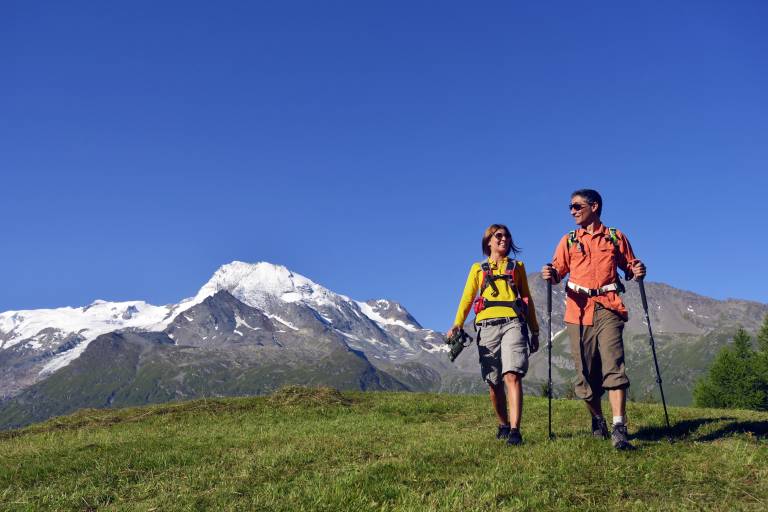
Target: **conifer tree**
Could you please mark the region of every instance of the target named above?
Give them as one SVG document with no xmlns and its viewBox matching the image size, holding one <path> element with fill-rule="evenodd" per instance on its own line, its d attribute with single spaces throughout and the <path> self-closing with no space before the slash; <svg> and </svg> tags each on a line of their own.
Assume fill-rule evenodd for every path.
<svg viewBox="0 0 768 512">
<path fill-rule="evenodd" d="M 758 347 L 758 351 L 768 355 L 768 314 L 766 314 L 762 325 L 757 335 Z"/>
<path fill-rule="evenodd" d="M 748 360 L 752 358 L 754 354 L 751 342 L 751 338 L 743 328 L 739 328 L 736 333 L 733 339 L 733 351 L 735 356 L 740 360 Z"/>
<path fill-rule="evenodd" d="M 755 359 L 756 370 L 766 401 L 768 401 L 768 314 L 766 314 L 762 325 L 757 335 L 758 349 Z M 768 402 L 761 408 L 764 410 L 768 410 Z"/>
<path fill-rule="evenodd" d="M 732 345 L 723 347 L 717 355 L 710 368 L 708 374 L 697 382 L 694 392 L 695 403 L 699 406 L 706 407 L 731 408 L 743 408 L 757 410 L 768 410 L 768 385 L 761 367 L 765 361 L 752 349 L 750 337 L 743 329 L 739 329 L 735 334 Z"/>
</svg>

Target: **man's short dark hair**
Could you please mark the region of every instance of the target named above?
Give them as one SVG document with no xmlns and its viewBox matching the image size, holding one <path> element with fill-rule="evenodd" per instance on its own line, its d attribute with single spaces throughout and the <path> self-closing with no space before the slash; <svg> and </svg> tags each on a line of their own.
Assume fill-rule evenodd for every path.
<svg viewBox="0 0 768 512">
<path fill-rule="evenodd" d="M 576 196 L 580 196 L 584 198 L 589 204 L 598 204 L 597 215 L 599 217 L 601 216 L 603 201 L 601 196 L 596 190 L 590 189 L 580 189 L 575 191 L 571 194 L 571 198 Z"/>
</svg>

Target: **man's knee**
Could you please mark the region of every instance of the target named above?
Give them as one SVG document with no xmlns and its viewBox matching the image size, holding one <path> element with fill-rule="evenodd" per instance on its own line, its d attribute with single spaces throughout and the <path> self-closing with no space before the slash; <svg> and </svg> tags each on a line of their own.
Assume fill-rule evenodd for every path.
<svg viewBox="0 0 768 512">
<path fill-rule="evenodd" d="M 627 378 L 625 376 L 625 381 L 622 382 L 616 385 L 608 386 L 603 386 L 609 393 L 612 392 L 616 391 L 621 392 L 625 392 L 629 388 L 630 384 Z"/>
<path fill-rule="evenodd" d="M 515 372 L 506 372 L 503 376 L 504 382 L 508 384 L 515 384 L 521 381 L 523 377 L 519 374 Z"/>
</svg>

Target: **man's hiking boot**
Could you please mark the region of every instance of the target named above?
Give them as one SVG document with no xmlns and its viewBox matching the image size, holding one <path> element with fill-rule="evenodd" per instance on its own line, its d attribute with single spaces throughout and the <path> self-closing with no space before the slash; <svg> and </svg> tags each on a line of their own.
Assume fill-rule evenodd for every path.
<svg viewBox="0 0 768 512">
<path fill-rule="evenodd" d="M 628 439 L 627 430 L 626 426 L 622 424 L 615 424 L 612 429 L 611 438 L 612 445 L 618 450 L 633 450 L 636 448 L 629 443 Z"/>
<path fill-rule="evenodd" d="M 593 437 L 602 439 L 606 440 L 610 438 L 610 434 L 605 418 L 601 417 L 599 419 L 593 416 L 592 419 L 592 433 Z"/>
<path fill-rule="evenodd" d="M 508 425 L 500 425 L 498 428 L 497 435 L 496 433 L 496 438 L 500 440 L 505 440 L 509 437 L 510 431 L 510 426 Z"/>
<path fill-rule="evenodd" d="M 522 436 L 519 430 L 515 428 L 511 428 L 508 435 L 507 440 L 507 445 L 516 446 L 522 444 L 523 441 Z"/>
</svg>

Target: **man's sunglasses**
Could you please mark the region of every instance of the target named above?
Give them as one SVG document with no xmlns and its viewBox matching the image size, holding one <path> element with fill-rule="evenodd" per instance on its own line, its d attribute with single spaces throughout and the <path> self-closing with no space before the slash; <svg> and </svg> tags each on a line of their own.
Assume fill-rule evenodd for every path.
<svg viewBox="0 0 768 512">
<path fill-rule="evenodd" d="M 579 211 L 583 208 L 587 207 L 589 205 L 573 203 L 568 205 L 569 209 L 569 211 L 572 210 Z M 588 203 L 590 205 L 594 203 Z"/>
</svg>

